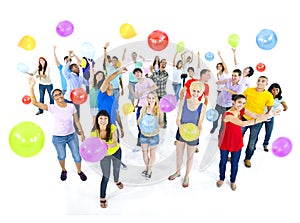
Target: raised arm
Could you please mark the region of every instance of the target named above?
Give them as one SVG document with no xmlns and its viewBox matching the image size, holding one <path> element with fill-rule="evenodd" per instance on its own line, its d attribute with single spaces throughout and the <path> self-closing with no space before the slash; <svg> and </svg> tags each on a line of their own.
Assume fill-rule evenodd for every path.
<svg viewBox="0 0 300 223">
<path fill-rule="evenodd" d="M 54 45 L 53 47 L 54 59 L 57 67 L 60 66 L 60 63 L 57 57 L 56 52 L 56 48 L 58 48 Z"/>
<path fill-rule="evenodd" d="M 235 48 L 231 48 L 233 53 L 234 63 L 235 66 L 239 65 L 238 64 L 236 56 L 236 49 Z"/>
<path fill-rule="evenodd" d="M 197 56 L 197 60 L 198 58 L 197 63 L 198 72 L 200 72 L 200 65 L 201 67 L 200 58 L 200 51 L 198 51 Z"/>
<path fill-rule="evenodd" d="M 220 59 L 222 64 L 223 64 L 224 69 L 224 73 L 228 74 L 228 69 L 226 64 L 221 55 L 221 53 L 222 52 L 218 51 L 218 55 Z"/>
<path fill-rule="evenodd" d="M 116 71 L 112 74 L 107 77 L 104 81 L 100 89 L 103 93 L 106 91 L 111 81 L 119 75 L 119 74 L 124 72 L 127 71 L 126 67 L 124 67 Z"/>
<path fill-rule="evenodd" d="M 104 57 L 105 65 L 107 66 L 109 63 L 107 56 L 107 49 L 109 45 L 109 42 L 107 42 L 105 43 L 103 49 L 104 47 Z"/>
<path fill-rule="evenodd" d="M 31 103 L 32 104 L 37 107 L 39 108 L 47 111 L 48 109 L 48 105 L 43 103 L 38 102 L 36 99 L 34 91 L 34 87 L 36 83 L 36 82 L 35 78 L 31 76 L 31 77 L 28 78 L 29 88 L 30 93 Z"/>
<path fill-rule="evenodd" d="M 173 58 L 173 67 L 177 66 L 176 65 L 176 58 L 178 53 L 177 50 L 176 51 Z"/>
<path fill-rule="evenodd" d="M 89 89 L 92 89 L 90 88 L 94 87 L 94 78 L 95 72 L 94 67 L 92 61 L 88 59 L 88 60 L 90 71 L 89 85 Z"/>
</svg>

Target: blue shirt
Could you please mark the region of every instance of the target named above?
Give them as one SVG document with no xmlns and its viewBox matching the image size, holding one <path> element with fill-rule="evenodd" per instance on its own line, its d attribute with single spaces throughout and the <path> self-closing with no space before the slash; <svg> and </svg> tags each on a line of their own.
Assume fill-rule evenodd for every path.
<svg viewBox="0 0 300 223">
<path fill-rule="evenodd" d="M 120 78 L 122 78 L 122 74 L 120 74 L 114 78 L 110 83 L 110 85 L 111 83 L 114 89 L 119 89 L 120 87 L 119 88 L 120 84 Z M 113 65 L 109 64 L 108 63 L 107 70 L 107 76 L 109 76 L 120 69 L 117 67 L 116 69 Z"/>
<path fill-rule="evenodd" d="M 64 92 L 67 90 L 67 82 L 63 74 L 63 65 L 60 64 L 58 67 L 60 74 L 61 81 L 62 89 Z"/>
<path fill-rule="evenodd" d="M 103 93 L 100 89 L 97 97 L 98 111 L 102 110 L 106 110 L 109 114 L 111 123 L 116 125 L 117 118 L 118 102 L 114 96 L 113 95 L 109 96 L 106 92 Z"/>
</svg>

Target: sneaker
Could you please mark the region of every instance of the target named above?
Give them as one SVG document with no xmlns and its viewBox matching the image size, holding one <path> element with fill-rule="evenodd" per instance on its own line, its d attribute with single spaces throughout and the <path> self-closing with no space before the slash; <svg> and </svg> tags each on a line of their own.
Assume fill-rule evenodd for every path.
<svg viewBox="0 0 300 223">
<path fill-rule="evenodd" d="M 266 145 L 263 145 L 264 151 L 267 152 L 269 151 Z"/>
<path fill-rule="evenodd" d="M 147 171 L 145 175 L 146 180 L 150 179 L 152 174 L 152 172 L 148 174 Z"/>
<path fill-rule="evenodd" d="M 138 146 L 137 146 L 133 148 L 132 151 L 133 152 L 138 152 L 142 149 Z"/>
<path fill-rule="evenodd" d="M 121 169 L 126 170 L 128 169 L 127 165 L 125 165 L 125 164 L 121 162 Z"/>
<path fill-rule="evenodd" d="M 144 177 L 146 177 L 147 171 L 145 170 L 143 171 L 142 171 L 141 175 Z"/>
<path fill-rule="evenodd" d="M 64 181 L 67 179 L 67 171 L 62 171 L 61 174 L 60 178 L 63 182 Z"/>
<path fill-rule="evenodd" d="M 165 128 L 166 130 L 167 126 L 166 122 L 163 126 L 164 130 Z"/>
<path fill-rule="evenodd" d="M 248 168 L 252 167 L 251 166 L 251 164 L 250 160 L 245 159 L 244 162 L 245 166 Z"/>
<path fill-rule="evenodd" d="M 213 134 L 214 133 L 216 128 L 212 128 L 210 131 L 210 134 Z"/>
<path fill-rule="evenodd" d="M 86 181 L 87 180 L 87 176 L 81 171 L 81 172 L 77 174 L 81 177 L 80 178 L 82 181 Z"/>
</svg>

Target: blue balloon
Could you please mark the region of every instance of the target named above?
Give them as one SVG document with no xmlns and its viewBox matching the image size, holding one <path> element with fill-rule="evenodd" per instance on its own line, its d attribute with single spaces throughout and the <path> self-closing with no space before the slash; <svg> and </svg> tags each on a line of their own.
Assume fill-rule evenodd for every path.
<svg viewBox="0 0 300 223">
<path fill-rule="evenodd" d="M 18 63 L 17 66 L 18 71 L 19 71 L 23 73 L 24 73 L 28 72 L 29 68 L 26 64 L 22 63 Z"/>
<path fill-rule="evenodd" d="M 218 111 L 216 109 L 212 108 L 206 111 L 206 117 L 208 121 L 213 122 L 217 120 L 219 115 Z"/>
<path fill-rule="evenodd" d="M 270 50 L 274 48 L 277 43 L 277 36 L 275 32 L 271 30 L 267 29 L 263 29 L 257 34 L 256 38 L 256 42 L 258 46 L 259 47 L 264 50 Z"/>
<path fill-rule="evenodd" d="M 81 47 L 81 53 L 82 57 L 85 57 L 90 59 L 94 59 L 95 55 L 95 50 L 94 46 L 90 43 L 89 42 L 85 42 L 81 45 L 80 49 Z"/>
<path fill-rule="evenodd" d="M 214 58 L 214 54 L 211 52 L 207 52 L 205 55 L 205 59 L 208 61 L 212 61 Z"/>
<path fill-rule="evenodd" d="M 144 116 L 140 121 L 140 123 L 139 125 L 142 132 L 146 134 L 151 134 L 155 132 L 158 128 L 158 122 L 157 118 L 153 117 L 155 116 L 149 115 Z"/>
</svg>

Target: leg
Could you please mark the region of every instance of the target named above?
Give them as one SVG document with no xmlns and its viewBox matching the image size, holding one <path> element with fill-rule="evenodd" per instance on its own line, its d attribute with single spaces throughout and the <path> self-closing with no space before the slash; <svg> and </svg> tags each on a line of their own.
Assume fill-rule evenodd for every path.
<svg viewBox="0 0 300 223">
<path fill-rule="evenodd" d="M 182 166 L 183 160 L 184 149 L 186 144 L 185 142 L 177 141 L 176 146 L 176 172 L 174 174 L 170 175 L 168 179 L 170 180 L 174 180 L 175 178 L 180 176 L 180 171 Z"/>
<path fill-rule="evenodd" d="M 224 181 L 225 179 L 226 167 L 229 151 L 227 150 L 221 150 L 220 148 L 220 155 L 219 170 L 219 177 L 221 181 Z"/>
<path fill-rule="evenodd" d="M 67 179 L 67 172 L 65 168 L 66 149 L 66 137 L 64 136 L 52 136 L 52 142 L 54 145 L 57 153 L 57 157 L 61 168 L 62 169 L 61 174 L 61 180 L 63 180 L 63 181 Z"/>
<path fill-rule="evenodd" d="M 143 158 L 146 169 L 145 170 L 147 174 L 149 166 L 149 161 L 150 159 L 148 155 L 148 151 L 149 145 L 147 144 L 141 144 Z"/>
<path fill-rule="evenodd" d="M 116 153 L 115 152 L 112 156 L 113 172 L 114 182 L 118 183 L 119 182 L 119 178 L 121 162 L 122 152 L 121 148 L 119 148 L 119 149 Z"/>
<path fill-rule="evenodd" d="M 50 100 L 50 104 L 54 104 L 54 100 L 51 94 L 51 93 L 53 89 L 53 84 L 49 84 L 51 85 L 45 85 L 46 87 L 47 92 Z"/>
<path fill-rule="evenodd" d="M 195 152 L 196 146 L 193 146 L 187 145 L 187 156 L 186 167 L 186 171 L 184 179 L 182 186 L 184 187 L 188 187 L 189 185 L 189 175 L 192 168 L 193 161 L 193 157 Z"/>
<path fill-rule="evenodd" d="M 254 153 L 254 148 L 256 147 L 256 143 L 258 135 L 263 123 L 259 123 L 251 126 L 249 126 L 250 130 L 250 133 L 248 143 L 246 150 L 246 160 L 250 160 Z"/>
<path fill-rule="evenodd" d="M 111 161 L 112 157 L 113 156 L 105 156 L 100 162 L 100 166 L 103 174 L 100 186 L 100 199 L 104 199 L 105 201 L 107 186 L 109 180 L 110 174 Z"/>
<path fill-rule="evenodd" d="M 271 121 L 265 122 L 265 136 L 263 144 L 264 149 L 267 153 L 268 149 L 267 147 L 269 144 L 269 140 L 270 140 L 274 125 L 274 117 L 273 117 L 269 120 Z"/>
<path fill-rule="evenodd" d="M 221 114 L 221 109 L 222 107 L 220 105 L 216 104 L 215 106 L 215 110 L 219 111 L 218 112 L 218 116 L 216 120 L 214 121 L 213 122 L 213 127 L 210 132 L 212 134 L 213 134 L 215 130 L 218 126 L 219 119 Z"/>
<path fill-rule="evenodd" d="M 152 169 L 153 165 L 156 159 L 156 152 L 157 146 L 152 147 L 151 145 L 149 148 L 150 152 L 149 150 L 150 153 L 148 166 L 148 170 L 147 173 L 150 174 L 151 177 Z"/>
<path fill-rule="evenodd" d="M 241 151 L 240 149 L 239 151 L 235 152 L 231 152 L 231 168 L 230 181 L 231 183 L 235 183 L 238 170 L 238 164 L 240 159 Z"/>
<path fill-rule="evenodd" d="M 40 84 L 39 85 L 39 89 L 40 99 L 39 101 L 40 103 L 44 103 L 44 98 L 46 89 L 46 85 Z M 39 111 L 36 115 L 42 114 L 43 112 L 43 110 L 39 108 Z"/>
</svg>

